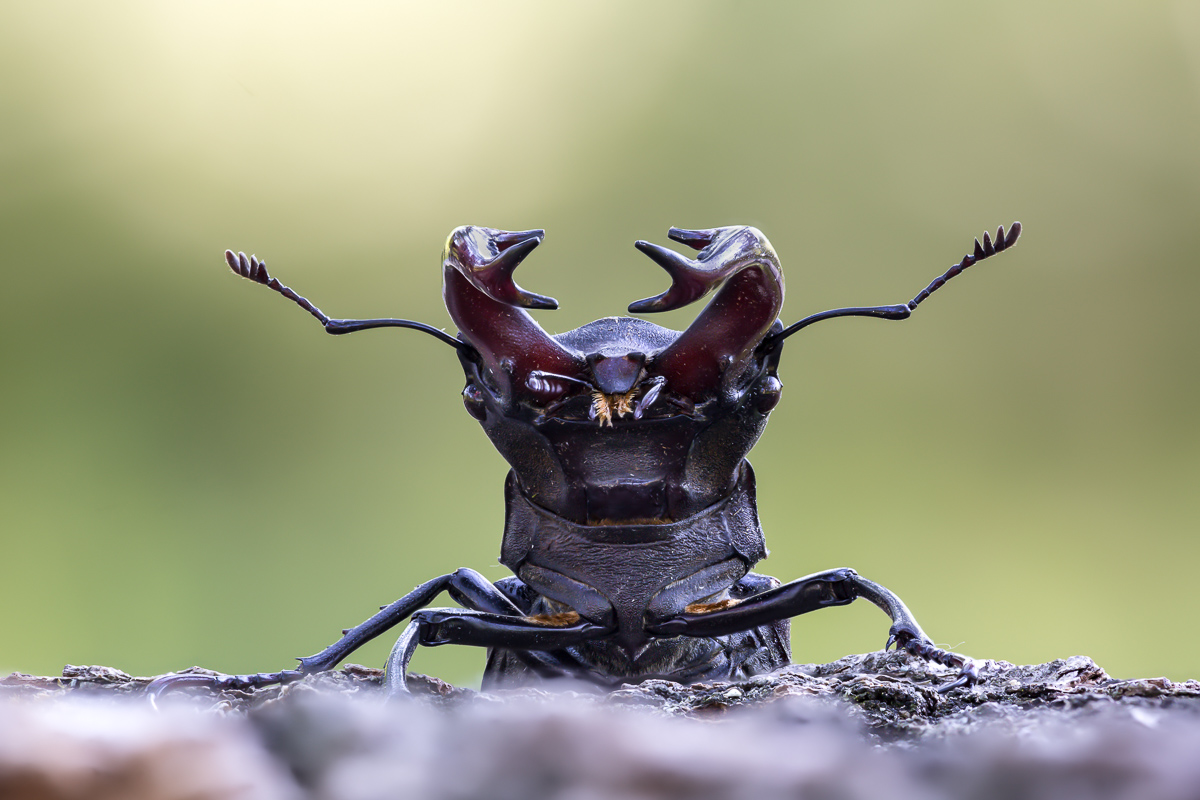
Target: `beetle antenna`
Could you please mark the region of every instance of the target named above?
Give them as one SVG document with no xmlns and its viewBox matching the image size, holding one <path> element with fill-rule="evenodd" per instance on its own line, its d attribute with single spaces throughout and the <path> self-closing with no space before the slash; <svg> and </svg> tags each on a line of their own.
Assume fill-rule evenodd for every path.
<svg viewBox="0 0 1200 800">
<path fill-rule="evenodd" d="M 959 262 L 933 281 L 907 304 L 866 307 L 841 308 L 813 314 L 789 326 L 778 333 L 764 337 L 762 347 L 770 348 L 807 326 L 826 319 L 848 316 L 863 316 L 900 321 L 909 317 L 917 306 L 953 278 L 977 262 L 1010 248 L 1015 245 L 1022 231 L 1021 222 L 1014 221 L 1006 234 L 1003 225 L 997 229 L 994 241 L 986 230 L 983 234 L 983 241 L 975 240 L 973 252 L 968 254 Z"/>
<path fill-rule="evenodd" d="M 443 342 L 464 352 L 473 352 L 473 347 L 453 337 L 443 331 L 423 323 L 402 319 L 371 319 L 367 320 L 331 319 L 309 301 L 268 273 L 265 262 L 241 252 L 236 254 L 229 250 L 225 250 L 225 260 L 236 274 L 268 287 L 294 302 L 321 322 L 327 333 L 337 335 L 373 328 L 388 327 L 398 327 L 414 329 L 431 335 Z"/>
</svg>

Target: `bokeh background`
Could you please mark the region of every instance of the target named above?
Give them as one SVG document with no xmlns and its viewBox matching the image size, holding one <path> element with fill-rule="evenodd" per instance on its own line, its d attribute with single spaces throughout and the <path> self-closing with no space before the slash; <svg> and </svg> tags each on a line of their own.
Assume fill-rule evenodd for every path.
<svg viewBox="0 0 1200 800">
<path fill-rule="evenodd" d="M 280 277 L 336 317 L 402 316 L 450 327 L 440 296 L 440 249 L 459 223 L 549 232 L 518 277 L 528 289 L 560 298 L 561 311 L 537 313 L 549 331 L 565 331 L 664 289 L 666 275 L 631 247 L 639 237 L 665 243 L 667 227 L 754 223 L 770 236 L 788 272 L 785 322 L 834 306 L 903 302 L 961 256 L 983 229 L 1022 220 L 1020 247 L 963 275 L 903 324 L 859 319 L 824 323 L 789 341 L 783 361 L 784 400 L 752 456 L 771 556 L 761 569 L 786 578 L 847 565 L 899 592 L 939 644 L 1020 663 L 1088 653 L 1116 676 L 1200 677 L 1195 608 L 1200 510 L 1197 221 L 1200 210 L 1200 6 L 1197 2 L 718 4 L 688 3 L 5 2 L 0 29 L 0 669 L 54 674 L 66 663 L 100 663 L 147 675 L 198 664 L 232 672 L 283 669 L 427 578 L 466 564 L 497 580 L 505 465 L 460 405 L 461 371 L 450 349 L 412 331 L 373 331 L 334 339 L 290 303 L 229 273 L 220 256 L 226 246 L 260 254 Z M 861 604 L 797 619 L 793 636 L 798 661 L 826 660 L 882 646 L 887 618 Z M 483 668 L 479 651 L 444 648 L 419 652 L 413 668 L 469 684 Z M 351 659 L 380 666 L 391 642 L 379 641 Z M 698 308 L 665 320 L 684 327 Z"/>
</svg>

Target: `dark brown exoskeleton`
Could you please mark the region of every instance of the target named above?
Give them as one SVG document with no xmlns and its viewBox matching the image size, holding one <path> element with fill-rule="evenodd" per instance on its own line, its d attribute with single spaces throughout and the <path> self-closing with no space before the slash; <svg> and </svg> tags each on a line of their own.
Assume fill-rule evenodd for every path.
<svg viewBox="0 0 1200 800">
<path fill-rule="evenodd" d="M 789 664 L 790 618 L 865 597 L 893 620 L 887 644 L 959 671 L 943 691 L 969 684 L 978 678 L 978 662 L 935 647 L 897 595 L 845 568 L 818 573 L 785 584 L 750 570 L 766 553 L 755 503 L 755 476 L 746 458 L 782 393 L 777 368 L 786 337 L 817 321 L 843 316 L 906 319 L 925 298 L 967 267 L 1015 244 L 1022 230 L 1017 222 L 984 242 L 907 304 L 837 309 L 816 314 L 785 328 L 778 320 L 785 292 L 777 255 L 763 234 L 749 227 L 670 231 L 669 238 L 700 251 L 695 260 L 640 240 L 635 246 L 667 271 L 673 281 L 666 293 L 629 305 L 633 313 L 675 310 L 716 289 L 715 297 L 687 330 L 679 333 L 630 316 L 605 318 L 556 336 L 548 335 L 524 308 L 556 309 L 555 300 L 523 291 L 511 273 L 542 240 L 543 231 L 509 232 L 469 226 L 451 232 L 444 255 L 444 300 L 459 337 L 407 320 L 334 320 L 268 274 L 264 263 L 243 254 L 225 253 L 233 271 L 282 293 L 316 316 L 331 334 L 387 326 L 419 329 L 456 348 L 465 373 L 464 403 L 512 468 L 505 483 L 506 521 L 500 561 L 515 574 L 494 584 L 465 567 L 424 583 L 292 670 L 237 676 L 173 675 L 155 681 L 152 692 L 190 683 L 241 689 L 284 682 L 333 667 L 361 645 L 410 617 L 388 660 L 387 685 L 390 694 L 407 693 L 405 674 L 417 645 L 465 644 L 489 648 L 484 688 L 540 677 L 574 677 L 607 687 L 657 677 L 686 682 L 739 679 Z M 444 590 L 464 608 L 425 608 Z"/>
</svg>

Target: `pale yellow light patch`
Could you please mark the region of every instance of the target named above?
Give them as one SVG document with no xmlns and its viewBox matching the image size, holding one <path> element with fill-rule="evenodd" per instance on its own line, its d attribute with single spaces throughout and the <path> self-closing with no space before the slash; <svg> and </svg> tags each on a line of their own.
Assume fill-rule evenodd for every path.
<svg viewBox="0 0 1200 800">
<path fill-rule="evenodd" d="M 692 603 L 685 607 L 685 613 L 696 614 L 710 613 L 732 607 L 738 604 L 741 600 L 731 598 L 712 603 Z"/>
<path fill-rule="evenodd" d="M 532 615 L 525 618 L 528 622 L 549 627 L 563 627 L 575 624 L 580 620 L 579 613 L 572 611 L 556 613 Z"/>
<path fill-rule="evenodd" d="M 613 426 L 612 419 L 614 415 L 622 418 L 633 412 L 633 400 L 639 389 L 635 388 L 624 394 L 607 395 L 598 391 L 592 391 L 592 407 L 596 418 L 601 426 Z"/>
</svg>

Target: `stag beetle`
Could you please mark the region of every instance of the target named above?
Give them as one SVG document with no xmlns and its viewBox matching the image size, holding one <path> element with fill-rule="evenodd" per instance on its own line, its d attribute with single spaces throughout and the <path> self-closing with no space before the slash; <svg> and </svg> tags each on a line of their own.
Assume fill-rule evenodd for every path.
<svg viewBox="0 0 1200 800">
<path fill-rule="evenodd" d="M 815 314 L 786 327 L 778 320 L 784 297 L 783 275 L 775 251 L 759 230 L 744 226 L 699 230 L 670 229 L 669 239 L 699 251 L 695 260 L 645 240 L 635 246 L 670 274 L 668 291 L 629 305 L 632 314 L 684 307 L 716 289 L 716 295 L 687 330 L 679 333 L 633 317 L 609 317 L 552 337 L 523 309 L 554 309 L 557 301 L 519 288 L 512 272 L 543 240 L 543 230 L 513 232 L 466 226 L 452 231 L 444 250 L 444 300 L 459 337 L 418 322 L 398 319 L 344 320 L 331 318 L 268 273 L 264 261 L 226 251 L 232 271 L 279 292 L 315 316 L 331 335 L 384 326 L 419 329 L 456 349 L 467 379 L 462 400 L 511 468 L 505 483 L 506 519 L 500 561 L 515 574 L 493 583 L 466 567 L 427 581 L 292 670 L 241 676 L 171 675 L 152 682 L 151 694 L 182 685 L 246 688 L 282 683 L 334 667 L 356 648 L 410 618 L 388 659 L 386 685 L 392 696 L 407 693 L 406 670 L 417 645 L 467 644 L 488 648 L 485 689 L 535 678 L 573 677 L 606 687 L 658 677 L 684 682 L 739 679 L 785 666 L 790 660 L 790 617 L 865 597 L 892 618 L 887 644 L 959 671 L 944 691 L 976 682 L 981 665 L 968 657 L 936 648 L 896 594 L 848 569 L 829 570 L 786 583 L 750 571 L 767 554 L 756 510 L 754 474 L 746 458 L 782 394 L 777 367 L 786 338 L 815 322 L 847 315 L 903 320 L 944 283 L 976 262 L 1015 245 L 1022 227 L 1017 222 L 975 242 L 974 250 L 906 304 L 836 309 Z M 426 607 L 444 590 L 462 609 Z"/>
</svg>

